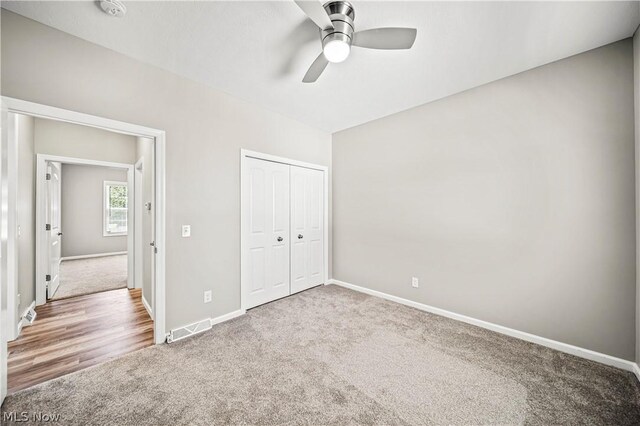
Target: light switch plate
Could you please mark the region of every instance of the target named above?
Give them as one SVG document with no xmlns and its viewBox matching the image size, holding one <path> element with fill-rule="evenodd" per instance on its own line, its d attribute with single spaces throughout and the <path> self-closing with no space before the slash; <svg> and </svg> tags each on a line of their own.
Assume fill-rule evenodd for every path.
<svg viewBox="0 0 640 426">
<path fill-rule="evenodd" d="M 190 237 L 191 235 L 191 229 L 190 225 L 182 225 L 182 237 Z"/>
</svg>

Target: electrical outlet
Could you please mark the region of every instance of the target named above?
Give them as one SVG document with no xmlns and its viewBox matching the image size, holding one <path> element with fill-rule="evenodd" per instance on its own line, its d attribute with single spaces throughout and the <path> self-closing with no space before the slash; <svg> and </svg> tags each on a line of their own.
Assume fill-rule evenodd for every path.
<svg viewBox="0 0 640 426">
<path fill-rule="evenodd" d="M 191 235 L 191 230 L 190 225 L 182 225 L 182 237 L 190 237 Z"/>
<path fill-rule="evenodd" d="M 17 294 L 16 303 L 18 308 L 20 307 L 21 301 L 21 295 L 19 294 Z"/>
<path fill-rule="evenodd" d="M 412 287 L 417 288 L 419 287 L 419 279 L 416 277 L 412 277 L 412 282 L 411 280 Z"/>
<path fill-rule="evenodd" d="M 212 291 L 210 290 L 204 292 L 204 303 L 210 303 L 212 300 Z"/>
</svg>

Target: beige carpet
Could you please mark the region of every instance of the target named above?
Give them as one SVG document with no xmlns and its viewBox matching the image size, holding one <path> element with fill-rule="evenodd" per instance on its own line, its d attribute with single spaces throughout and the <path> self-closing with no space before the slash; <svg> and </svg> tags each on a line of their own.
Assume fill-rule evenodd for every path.
<svg viewBox="0 0 640 426">
<path fill-rule="evenodd" d="M 640 425 L 640 386 L 632 374 L 472 326 L 334 286 L 319 287 L 251 310 L 246 315 L 216 326 L 210 331 L 173 344 L 144 349 L 123 358 L 24 390 L 8 397 L 2 410 L 12 412 L 41 412 L 59 414 L 63 424 L 91 425 L 108 424 L 128 425 L 291 424 L 321 425 L 376 424 L 382 425 L 483 424 L 579 424 Z"/>
<path fill-rule="evenodd" d="M 105 291 L 123 288 L 127 288 L 127 255 L 116 255 L 93 258 L 72 260 L 66 260 L 60 263 L 60 284 L 52 299 L 54 300 Z"/>
</svg>

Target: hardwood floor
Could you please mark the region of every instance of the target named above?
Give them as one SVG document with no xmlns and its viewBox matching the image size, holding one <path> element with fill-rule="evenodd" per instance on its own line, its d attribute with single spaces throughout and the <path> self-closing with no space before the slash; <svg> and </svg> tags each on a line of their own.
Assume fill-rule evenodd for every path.
<svg viewBox="0 0 640 426">
<path fill-rule="evenodd" d="M 142 303 L 140 289 L 120 289 L 49 302 L 36 308 L 37 316 L 33 325 L 23 328 L 19 338 L 8 344 L 8 391 L 11 393 L 57 377 L 77 371 L 153 344 L 153 322 Z"/>
</svg>

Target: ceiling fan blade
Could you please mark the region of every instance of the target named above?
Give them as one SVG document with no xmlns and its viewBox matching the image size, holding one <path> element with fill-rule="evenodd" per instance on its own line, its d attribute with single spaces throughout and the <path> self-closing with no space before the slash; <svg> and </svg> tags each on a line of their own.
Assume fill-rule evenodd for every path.
<svg viewBox="0 0 640 426">
<path fill-rule="evenodd" d="M 415 41 L 417 34 L 417 29 L 409 28 L 377 28 L 356 32 L 354 35 L 352 45 L 365 48 L 394 50 L 399 49 L 408 49 L 412 47 Z"/>
<path fill-rule="evenodd" d="M 296 0 L 295 2 L 310 19 L 321 29 L 334 28 L 332 22 L 324 8 L 322 4 L 318 0 L 312 1 L 302 1 Z"/>
<path fill-rule="evenodd" d="M 329 63 L 327 59 L 325 58 L 324 53 L 321 52 L 319 56 L 314 60 L 304 77 L 302 81 L 305 83 L 312 83 L 316 81 L 322 73 Z"/>
</svg>

